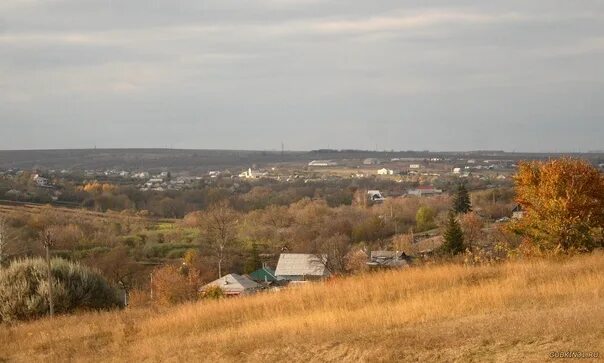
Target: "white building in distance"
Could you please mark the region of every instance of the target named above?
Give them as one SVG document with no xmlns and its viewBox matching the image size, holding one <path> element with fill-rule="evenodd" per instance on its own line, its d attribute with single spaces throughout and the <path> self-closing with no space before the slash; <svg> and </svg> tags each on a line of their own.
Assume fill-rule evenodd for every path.
<svg viewBox="0 0 604 363">
<path fill-rule="evenodd" d="M 309 161 L 308 166 L 327 167 L 333 166 L 337 166 L 338 164 L 337 162 L 330 160 L 314 160 L 310 162 Z"/>
<path fill-rule="evenodd" d="M 381 168 L 383 169 L 379 169 L 377 172 L 378 175 L 394 175 L 394 170 L 385 168 Z"/>
<path fill-rule="evenodd" d="M 257 179 L 267 175 L 268 174 L 257 171 L 253 171 L 250 167 L 248 170 L 243 172 L 240 174 L 239 175 L 240 178 L 251 179 Z"/>
</svg>

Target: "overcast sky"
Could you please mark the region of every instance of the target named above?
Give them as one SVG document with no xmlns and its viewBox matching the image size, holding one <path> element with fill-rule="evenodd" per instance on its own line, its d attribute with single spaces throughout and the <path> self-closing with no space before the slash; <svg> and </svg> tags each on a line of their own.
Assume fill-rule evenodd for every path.
<svg viewBox="0 0 604 363">
<path fill-rule="evenodd" d="M 139 147 L 279 149 L 283 140 L 286 149 L 351 148 L 390 150 L 455 150 L 500 149 L 511 151 L 584 151 L 604 148 L 604 0 L 492 0 L 486 1 L 308 0 L 0 0 L 0 149 Z"/>
</svg>

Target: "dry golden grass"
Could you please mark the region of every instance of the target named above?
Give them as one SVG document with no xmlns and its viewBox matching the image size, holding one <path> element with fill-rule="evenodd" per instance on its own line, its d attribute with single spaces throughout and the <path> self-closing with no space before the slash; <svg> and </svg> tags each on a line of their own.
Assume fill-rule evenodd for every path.
<svg viewBox="0 0 604 363">
<path fill-rule="evenodd" d="M 557 261 L 522 261 L 493 266 L 467 267 L 456 265 L 434 266 L 341 279 L 253 297 L 185 305 L 168 309 L 142 309 L 119 312 L 89 313 L 33 322 L 11 327 L 0 327 L 0 360 L 19 361 L 283 361 L 546 361 L 551 351 L 598 351 L 604 356 L 604 255 L 598 254 Z"/>
</svg>

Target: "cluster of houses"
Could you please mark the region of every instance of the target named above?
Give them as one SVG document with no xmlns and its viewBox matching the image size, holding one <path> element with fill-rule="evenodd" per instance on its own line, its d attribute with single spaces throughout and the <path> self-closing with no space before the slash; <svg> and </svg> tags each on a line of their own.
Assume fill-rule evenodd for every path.
<svg viewBox="0 0 604 363">
<path fill-rule="evenodd" d="M 281 253 L 275 270 L 265 265 L 261 268 L 247 275 L 229 274 L 207 284 L 200 289 L 202 293 L 211 288 L 220 287 L 226 296 L 240 296 L 253 294 L 268 289 L 277 290 L 290 284 L 298 284 L 322 280 L 332 276 L 326 265 L 327 255 L 322 255 L 295 253 Z M 411 258 L 403 252 L 395 251 L 372 251 L 367 261 L 367 265 L 371 268 L 404 268 L 410 266 Z"/>
<path fill-rule="evenodd" d="M 32 176 L 32 179 L 36 185 L 37 186 L 43 188 L 53 188 L 53 186 L 51 184 L 49 179 L 38 174 L 36 174 Z"/>
<path fill-rule="evenodd" d="M 164 172 L 160 174 L 152 177 L 145 182 L 140 188 L 140 190 L 145 191 L 150 190 L 154 191 L 177 190 L 181 190 L 193 183 L 194 180 L 197 180 L 201 178 L 197 178 L 180 176 L 176 178 L 172 178 L 168 172 Z"/>
</svg>

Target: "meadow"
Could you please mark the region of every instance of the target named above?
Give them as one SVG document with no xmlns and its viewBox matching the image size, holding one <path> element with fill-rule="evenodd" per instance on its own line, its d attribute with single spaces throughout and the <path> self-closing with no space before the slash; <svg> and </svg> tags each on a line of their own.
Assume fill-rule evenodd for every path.
<svg viewBox="0 0 604 363">
<path fill-rule="evenodd" d="M 553 260 L 524 260 L 493 265 L 469 266 L 454 264 L 427 266 L 399 271 L 389 271 L 331 280 L 249 297 L 195 303 L 169 308 L 134 308 L 121 311 L 93 313 L 89 312 L 9 326 L 0 326 L 0 361 L 286 361 L 521 361 L 545 361 L 552 351 L 595 351 L 604 355 L 604 254 L 596 254 Z"/>
</svg>

